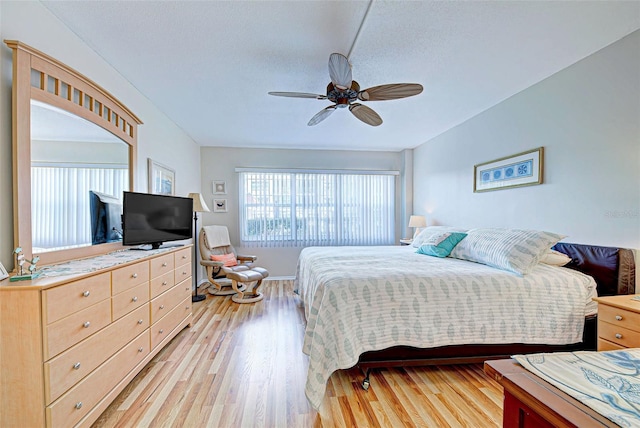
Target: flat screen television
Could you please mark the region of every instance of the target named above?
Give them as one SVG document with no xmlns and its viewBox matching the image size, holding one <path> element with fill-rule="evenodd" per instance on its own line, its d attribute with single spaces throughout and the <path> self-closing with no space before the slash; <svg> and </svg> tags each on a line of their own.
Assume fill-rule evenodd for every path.
<svg viewBox="0 0 640 428">
<path fill-rule="evenodd" d="M 121 201 L 115 196 L 95 191 L 89 191 L 89 196 L 91 232 L 91 240 L 93 245 L 111 242 L 117 242 L 122 240 L 122 228 L 121 219 L 123 207 Z"/>
<path fill-rule="evenodd" d="M 123 199 L 123 214 L 122 218 L 123 234 L 123 245 L 129 246 L 142 245 L 136 249 L 156 249 L 161 247 L 165 242 L 181 240 L 192 238 L 193 231 L 192 227 L 193 199 L 185 197 L 181 197 L 132 192 L 125 191 Z"/>
</svg>

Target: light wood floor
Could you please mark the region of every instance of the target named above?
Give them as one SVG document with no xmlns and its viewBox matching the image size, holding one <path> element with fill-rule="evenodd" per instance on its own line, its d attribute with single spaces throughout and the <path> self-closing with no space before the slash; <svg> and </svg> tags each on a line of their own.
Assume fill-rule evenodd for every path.
<svg viewBox="0 0 640 428">
<path fill-rule="evenodd" d="M 304 329 L 304 315 L 301 301 L 292 291 L 292 281 L 266 281 L 262 288 L 266 299 L 254 304 L 235 305 L 228 297 L 207 295 L 206 301 L 193 303 L 194 317 L 193 327 L 185 329 L 149 363 L 103 414 L 94 427 L 237 427 L 254 426 L 277 427 L 481 427 L 502 426 L 502 387 L 484 374 L 481 365 L 443 366 L 413 368 L 379 369 L 371 374 L 371 387 L 367 392 L 361 389 L 362 372 L 356 368 L 338 371 L 331 376 L 321 411 L 316 413 L 303 396 L 308 358 L 301 352 Z"/>
</svg>

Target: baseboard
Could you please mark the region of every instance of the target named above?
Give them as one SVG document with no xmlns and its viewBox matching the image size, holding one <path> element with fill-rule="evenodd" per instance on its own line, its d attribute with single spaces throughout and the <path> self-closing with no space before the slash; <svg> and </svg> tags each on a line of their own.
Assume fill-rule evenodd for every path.
<svg viewBox="0 0 640 428">
<path fill-rule="evenodd" d="M 295 276 L 269 276 L 263 281 L 276 280 L 295 280 Z"/>
</svg>

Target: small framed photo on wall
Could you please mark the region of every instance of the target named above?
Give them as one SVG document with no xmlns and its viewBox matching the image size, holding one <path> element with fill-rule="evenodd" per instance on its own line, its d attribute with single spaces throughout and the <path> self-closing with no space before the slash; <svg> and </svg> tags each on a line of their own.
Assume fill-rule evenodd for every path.
<svg viewBox="0 0 640 428">
<path fill-rule="evenodd" d="M 213 194 L 227 194 L 226 187 L 226 182 L 224 181 L 218 180 L 214 180 L 213 183 Z"/>
<path fill-rule="evenodd" d="M 227 199 L 220 199 L 214 198 L 213 201 L 213 212 L 215 212 L 222 213 L 227 212 Z"/>
</svg>

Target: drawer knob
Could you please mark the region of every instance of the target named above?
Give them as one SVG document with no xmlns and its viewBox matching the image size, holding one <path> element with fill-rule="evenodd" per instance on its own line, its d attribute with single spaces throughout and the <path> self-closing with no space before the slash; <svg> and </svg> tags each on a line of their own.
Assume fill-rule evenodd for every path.
<svg viewBox="0 0 640 428">
<path fill-rule="evenodd" d="M 163 332 L 163 329 L 160 329 L 159 332 L 161 334 L 163 334 L 164 330 Z"/>
<path fill-rule="evenodd" d="M 138 322 L 138 324 L 141 324 L 139 325 L 143 324 L 143 319 L 139 319 Z"/>
<path fill-rule="evenodd" d="M 79 369 L 81 365 L 80 362 L 76 362 L 73 366 L 73 369 L 77 370 Z"/>
<path fill-rule="evenodd" d="M 161 264 L 163 265 L 161 266 L 166 267 L 167 265 L 167 263 L 165 262 Z"/>
<path fill-rule="evenodd" d="M 616 333 L 615 336 L 617 339 L 621 339 L 622 338 L 622 334 L 618 333 Z"/>
<path fill-rule="evenodd" d="M 138 352 L 143 352 L 143 347 L 139 347 L 141 348 L 138 348 Z"/>
<path fill-rule="evenodd" d="M 90 291 L 88 290 L 87 290 L 83 292 L 83 296 L 86 297 L 88 297 L 90 295 Z"/>
<path fill-rule="evenodd" d="M 75 409 L 81 409 L 83 405 L 83 403 L 81 402 L 77 402 L 75 405 Z"/>
<path fill-rule="evenodd" d="M 132 278 L 137 278 L 138 277 L 137 273 L 133 273 L 135 274 L 132 274 Z"/>
<path fill-rule="evenodd" d="M 88 328 L 90 326 L 90 322 L 88 321 L 87 321 L 83 323 L 83 327 L 86 328 Z"/>
<path fill-rule="evenodd" d="M 182 273 L 183 275 L 187 275 L 187 272 L 183 271 Z"/>
<path fill-rule="evenodd" d="M 623 318 L 622 316 L 618 315 L 616 315 L 615 318 L 617 321 L 621 321 Z"/>
<path fill-rule="evenodd" d="M 159 309 L 164 309 L 164 305 L 160 305 Z"/>
<path fill-rule="evenodd" d="M 184 255 L 183 254 L 182 259 L 186 259 L 187 257 L 188 256 Z"/>
<path fill-rule="evenodd" d="M 138 301 L 138 297 L 136 296 L 135 295 L 132 299 L 133 302 L 137 302 Z"/>
<path fill-rule="evenodd" d="M 166 286 L 168 283 L 165 281 L 163 281 L 162 284 L 164 286 Z"/>
</svg>

